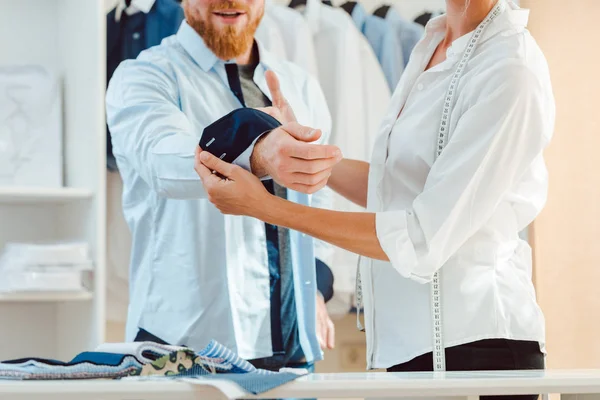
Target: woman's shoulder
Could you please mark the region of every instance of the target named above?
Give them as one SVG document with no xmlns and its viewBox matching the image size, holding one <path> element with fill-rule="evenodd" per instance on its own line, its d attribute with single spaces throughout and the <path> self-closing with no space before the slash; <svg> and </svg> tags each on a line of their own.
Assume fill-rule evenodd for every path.
<svg viewBox="0 0 600 400">
<path fill-rule="evenodd" d="M 549 76 L 549 71 L 547 61 L 542 50 L 533 37 L 527 29 L 517 31 L 507 30 L 499 32 L 483 44 L 474 58 L 479 58 L 481 62 L 473 63 L 478 65 L 482 68 L 493 70 L 504 70 L 506 73 L 527 74 L 531 73 L 540 77 Z"/>
</svg>

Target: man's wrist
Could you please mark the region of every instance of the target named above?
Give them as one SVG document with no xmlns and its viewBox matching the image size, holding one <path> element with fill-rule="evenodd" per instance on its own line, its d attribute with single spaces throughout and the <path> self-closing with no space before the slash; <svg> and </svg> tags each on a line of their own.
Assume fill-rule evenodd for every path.
<svg viewBox="0 0 600 400">
<path fill-rule="evenodd" d="M 268 136 L 268 132 L 258 138 L 254 145 L 253 151 L 250 158 L 250 167 L 253 174 L 259 178 L 262 178 L 268 175 L 268 171 L 266 170 L 265 165 L 264 159 L 261 151 L 264 139 Z"/>
</svg>

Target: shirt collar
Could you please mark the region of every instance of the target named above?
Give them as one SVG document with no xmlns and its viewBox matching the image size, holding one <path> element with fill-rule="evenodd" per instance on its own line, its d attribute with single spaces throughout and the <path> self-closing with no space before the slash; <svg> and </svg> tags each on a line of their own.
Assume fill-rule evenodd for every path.
<svg viewBox="0 0 600 400">
<path fill-rule="evenodd" d="M 498 0 L 502 5 L 503 9 L 502 13 L 488 26 L 479 42 L 484 42 L 498 33 L 502 31 L 511 30 L 519 31 L 523 29 L 527 26 L 529 15 L 529 10 L 520 8 L 509 0 Z M 472 31 L 460 37 L 454 41 L 448 50 L 448 57 L 462 54 L 466 48 L 472 35 Z M 431 34 L 443 32 L 446 26 L 446 15 L 442 15 L 429 21 L 426 27 L 426 33 Z"/>
<path fill-rule="evenodd" d="M 219 60 L 217 56 L 208 48 L 200 35 L 184 20 L 181 24 L 176 36 L 178 41 L 186 51 L 202 69 L 203 71 L 208 72 Z"/>
<path fill-rule="evenodd" d="M 177 39 L 186 52 L 191 56 L 204 72 L 208 72 L 218 64 L 235 63 L 235 60 L 221 60 L 208 48 L 200 35 L 184 20 L 181 25 L 177 33 Z M 272 54 L 268 52 L 260 42 L 255 39 L 258 48 L 259 56 L 259 65 L 261 65 L 266 69 L 270 69 L 275 67 L 277 63 Z"/>
</svg>

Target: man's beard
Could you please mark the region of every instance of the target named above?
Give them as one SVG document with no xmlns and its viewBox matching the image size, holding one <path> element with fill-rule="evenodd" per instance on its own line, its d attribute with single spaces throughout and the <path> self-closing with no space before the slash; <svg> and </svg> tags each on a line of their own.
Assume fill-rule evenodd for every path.
<svg viewBox="0 0 600 400">
<path fill-rule="evenodd" d="M 264 13 L 264 7 L 260 11 L 260 15 L 255 16 L 251 14 L 249 9 L 245 4 L 239 3 L 235 0 L 230 0 L 219 4 L 214 4 L 209 8 L 207 20 L 204 20 L 200 14 L 194 10 L 184 1 L 183 3 L 186 19 L 188 23 L 203 39 L 208 48 L 219 58 L 223 60 L 227 60 L 234 59 L 240 56 L 250 49 L 253 43 L 255 33 Z M 228 25 L 221 29 L 217 28 L 210 20 L 212 13 L 216 11 L 224 11 L 233 9 L 239 10 L 246 13 L 248 20 L 247 25 L 239 30 L 236 26 Z"/>
</svg>

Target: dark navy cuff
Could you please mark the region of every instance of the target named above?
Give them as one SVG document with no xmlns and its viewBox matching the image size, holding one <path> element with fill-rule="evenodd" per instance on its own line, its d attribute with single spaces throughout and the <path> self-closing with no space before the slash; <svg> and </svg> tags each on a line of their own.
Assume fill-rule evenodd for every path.
<svg viewBox="0 0 600 400">
<path fill-rule="evenodd" d="M 229 163 L 233 163 L 244 151 L 250 147 L 259 136 L 282 125 L 278 120 L 263 112 L 252 108 L 241 108 L 235 110 L 209 125 L 204 130 L 199 144 L 202 149 Z"/>
<path fill-rule="evenodd" d="M 334 278 L 333 274 L 331 270 L 325 263 L 318 259 L 315 259 L 316 271 L 317 286 L 317 290 L 321 293 L 324 298 L 325 302 L 327 302 L 333 297 L 334 293 L 333 285 L 334 283 Z"/>
</svg>

